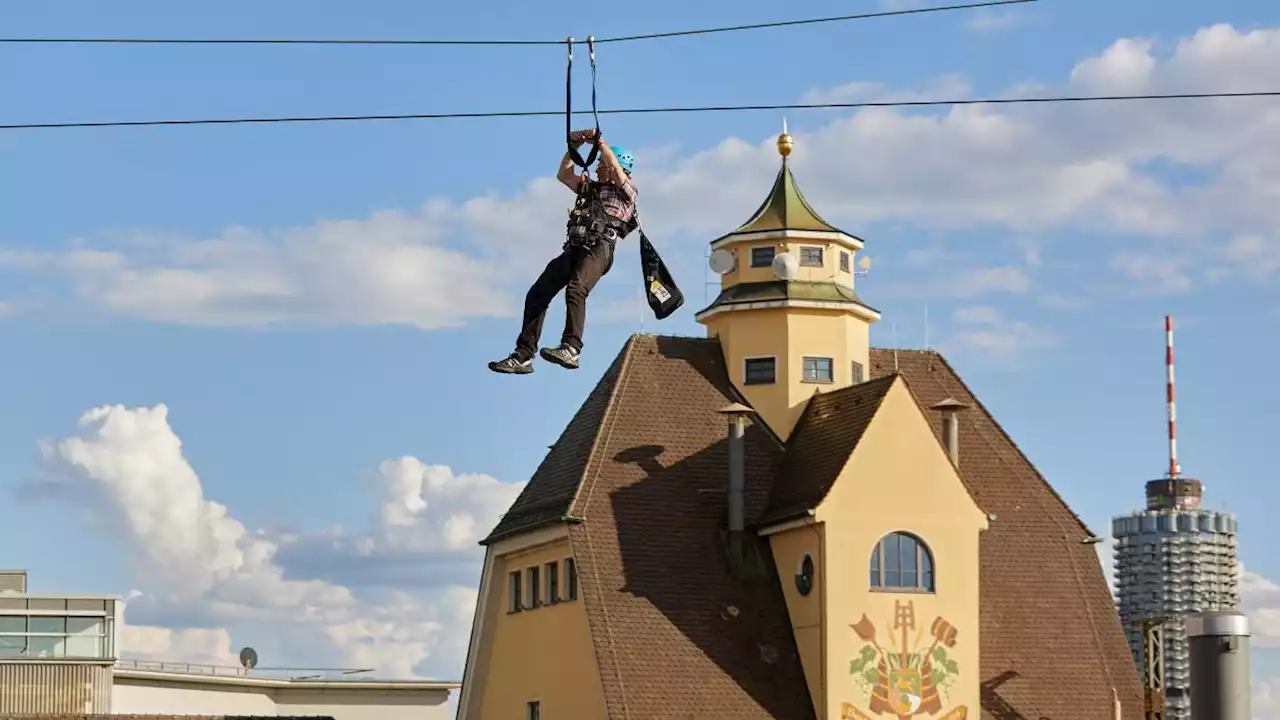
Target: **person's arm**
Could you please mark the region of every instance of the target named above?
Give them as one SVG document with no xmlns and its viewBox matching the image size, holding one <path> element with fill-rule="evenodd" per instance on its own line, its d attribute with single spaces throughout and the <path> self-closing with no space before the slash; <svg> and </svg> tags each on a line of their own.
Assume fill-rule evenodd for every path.
<svg viewBox="0 0 1280 720">
<path fill-rule="evenodd" d="M 576 165 L 571 152 L 567 151 L 563 157 L 556 176 L 559 181 L 574 192 L 579 192 L 583 179 L 586 177 L 585 170 L 583 176 L 576 173 Z M 569 136 L 569 141 L 574 143 L 575 147 L 579 147 L 595 136 L 595 129 L 574 131 Z"/>
<path fill-rule="evenodd" d="M 599 162 L 601 168 L 608 168 L 614 182 L 628 198 L 630 202 L 635 203 L 637 194 L 635 186 L 629 175 L 624 170 L 610 147 L 601 138 L 601 146 Z"/>
<path fill-rule="evenodd" d="M 561 162 L 556 177 L 563 184 L 570 189 L 576 192 L 580 189 L 581 183 L 584 176 L 576 173 L 576 165 L 571 154 L 567 151 Z"/>
</svg>

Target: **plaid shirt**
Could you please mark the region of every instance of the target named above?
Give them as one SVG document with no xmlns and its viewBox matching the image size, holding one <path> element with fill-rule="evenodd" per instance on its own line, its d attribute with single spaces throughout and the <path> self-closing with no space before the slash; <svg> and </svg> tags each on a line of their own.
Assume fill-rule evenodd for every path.
<svg viewBox="0 0 1280 720">
<path fill-rule="evenodd" d="M 595 199 L 602 210 L 608 214 L 625 222 L 631 221 L 634 217 L 636 210 L 638 192 L 633 182 L 629 177 L 623 179 L 622 184 L 604 183 L 590 181 L 595 191 Z"/>
</svg>

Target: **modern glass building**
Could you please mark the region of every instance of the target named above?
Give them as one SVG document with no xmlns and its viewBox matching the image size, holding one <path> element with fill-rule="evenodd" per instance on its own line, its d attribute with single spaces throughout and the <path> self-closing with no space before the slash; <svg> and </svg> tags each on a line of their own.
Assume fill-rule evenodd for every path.
<svg viewBox="0 0 1280 720">
<path fill-rule="evenodd" d="M 101 714 L 110 712 L 113 667 L 116 654 L 116 631 L 122 610 L 121 600 L 109 597 L 76 597 L 33 595 L 27 593 L 26 571 L 0 571 L 0 716 L 44 714 Z"/>
<path fill-rule="evenodd" d="M 67 659 L 115 661 L 115 632 L 118 599 L 108 597 L 56 597 L 25 594 L 25 571 L 0 571 L 0 587 L 20 588 L 17 592 L 0 590 L 0 660 L 25 659 Z"/>
</svg>

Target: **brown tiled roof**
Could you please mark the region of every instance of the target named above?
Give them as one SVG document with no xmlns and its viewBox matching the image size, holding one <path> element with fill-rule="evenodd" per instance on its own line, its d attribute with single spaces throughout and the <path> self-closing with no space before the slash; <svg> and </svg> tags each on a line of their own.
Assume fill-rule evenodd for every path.
<svg viewBox="0 0 1280 720">
<path fill-rule="evenodd" d="M 622 719 L 707 718 L 811 720 L 814 716 L 776 571 L 766 541 L 749 538 L 762 551 L 766 576 L 747 583 L 730 575 L 722 530 L 726 523 L 727 421 L 716 412 L 730 403 L 743 401 L 729 383 L 718 341 L 636 335 L 624 351 L 624 367 L 572 513 L 586 519 L 569 530 L 610 717 Z M 745 432 L 747 522 L 758 518 L 767 504 L 771 482 L 783 454 L 780 442 L 757 422 Z"/>
<path fill-rule="evenodd" d="M 482 544 L 489 544 L 510 535 L 562 520 L 566 517 L 583 478 L 584 472 L 614 394 L 614 389 L 634 338 L 627 343 L 557 440 L 519 496 Z"/>
<path fill-rule="evenodd" d="M 972 407 L 959 415 L 959 467 L 962 480 L 981 508 L 995 517 L 980 539 L 981 670 L 983 678 L 982 717 L 997 720 L 1044 717 L 1077 720 L 1110 720 L 1112 713 L 1111 687 L 1118 691 L 1126 720 L 1143 718 L 1139 678 L 1093 544 L 1084 542 L 1091 533 L 1033 466 L 946 361 L 936 352 L 872 349 L 872 377 L 898 372 L 906 377 L 920 405 L 926 408 L 949 397 Z M 941 439 L 941 415 L 926 412 Z"/>
<path fill-rule="evenodd" d="M 569 528 L 610 718 L 629 720 L 684 718 L 811 720 L 814 716 L 768 543 L 757 545 L 768 576 L 748 583 L 729 574 L 722 530 L 726 520 L 726 420 L 715 411 L 741 399 L 729 382 L 718 341 L 634 335 L 607 372 L 489 540 L 576 516 L 584 521 Z M 1084 542 L 1089 533 L 943 359 L 933 352 L 897 351 L 872 350 L 872 377 L 901 372 L 922 408 L 951 397 L 972 407 L 960 415 L 960 475 L 979 506 L 994 516 L 980 544 L 982 719 L 999 720 L 1046 717 L 1065 720 L 1111 720 L 1111 687 L 1117 690 L 1128 720 L 1142 717 L 1139 680 L 1093 546 Z M 802 419 L 787 451 L 758 419 L 747 431 L 747 520 L 751 525 L 817 498 L 853 447 L 890 382 L 884 379 L 818 396 L 805 415 L 834 411 L 823 423 Z M 940 438 L 940 418 L 925 410 Z"/>
<path fill-rule="evenodd" d="M 877 379 L 814 396 L 807 405 L 787 443 L 786 456 L 767 511 L 762 518 L 762 522 L 776 522 L 796 517 L 816 507 L 827 495 L 877 411 L 897 375 L 889 375 Z"/>
</svg>

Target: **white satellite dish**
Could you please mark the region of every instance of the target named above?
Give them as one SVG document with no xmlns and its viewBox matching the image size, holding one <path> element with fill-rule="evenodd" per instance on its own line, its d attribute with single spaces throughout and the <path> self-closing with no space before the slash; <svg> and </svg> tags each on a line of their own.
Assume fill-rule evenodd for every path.
<svg viewBox="0 0 1280 720">
<path fill-rule="evenodd" d="M 798 272 L 798 262 L 795 256 L 789 253 L 785 252 L 776 255 L 772 262 L 772 268 L 775 274 L 781 279 L 786 280 L 790 280 L 795 278 Z"/>
<path fill-rule="evenodd" d="M 858 267 L 862 272 L 866 273 L 871 269 L 872 265 L 872 259 L 868 256 L 863 256 L 858 263 Z"/>
<path fill-rule="evenodd" d="M 733 253 L 723 249 L 717 249 L 711 253 L 709 264 L 712 270 L 718 274 L 723 275 L 733 270 L 735 263 L 735 257 Z"/>
</svg>

